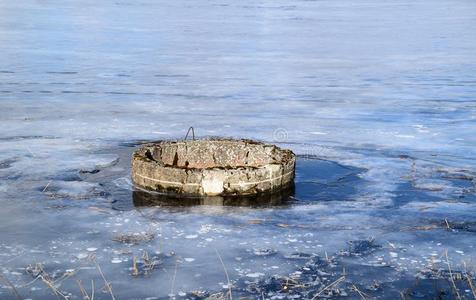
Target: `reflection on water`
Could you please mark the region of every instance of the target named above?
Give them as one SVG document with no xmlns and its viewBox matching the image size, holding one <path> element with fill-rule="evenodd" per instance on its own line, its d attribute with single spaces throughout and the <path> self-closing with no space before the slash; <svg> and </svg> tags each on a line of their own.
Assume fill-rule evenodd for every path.
<svg viewBox="0 0 476 300">
<path fill-rule="evenodd" d="M 134 205 L 137 207 L 144 206 L 185 206 L 202 205 L 225 206 L 239 206 L 260 207 L 277 206 L 289 204 L 293 202 L 294 187 L 285 189 L 271 193 L 262 194 L 247 196 L 230 196 L 224 197 L 220 196 L 198 197 L 187 197 L 176 195 L 170 195 L 138 190 L 134 190 L 132 196 Z"/>
</svg>

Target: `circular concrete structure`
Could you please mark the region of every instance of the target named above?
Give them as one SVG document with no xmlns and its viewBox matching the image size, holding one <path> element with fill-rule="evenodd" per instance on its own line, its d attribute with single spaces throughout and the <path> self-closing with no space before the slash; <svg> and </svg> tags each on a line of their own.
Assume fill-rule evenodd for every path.
<svg viewBox="0 0 476 300">
<path fill-rule="evenodd" d="M 282 149 L 276 146 L 248 140 L 237 140 L 213 139 L 211 140 L 165 141 L 147 144 L 135 151 L 132 158 L 132 180 L 137 186 L 145 189 L 159 192 L 188 195 L 205 196 L 252 195 L 277 191 L 293 185 L 295 165 L 295 156 L 292 151 Z"/>
</svg>

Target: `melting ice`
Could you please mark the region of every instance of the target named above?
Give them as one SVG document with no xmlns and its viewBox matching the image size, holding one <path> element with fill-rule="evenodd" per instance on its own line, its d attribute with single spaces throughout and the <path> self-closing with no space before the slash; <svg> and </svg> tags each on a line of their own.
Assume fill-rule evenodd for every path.
<svg viewBox="0 0 476 300">
<path fill-rule="evenodd" d="M 48 299 L 55 296 L 80 299 L 94 291 L 96 299 L 115 299 L 217 298 L 248 296 L 264 299 L 336 297 L 340 296 L 388 298 L 452 295 L 472 296 L 467 278 L 474 278 L 476 251 L 475 184 L 476 44 L 473 34 L 476 23 L 475 1 L 332 1 L 216 1 L 202 2 L 171 1 L 51 3 L 24 1 L 3 1 L 0 8 L 0 298 Z M 299 154 L 295 194 L 281 205 L 253 207 L 186 206 L 148 206 L 134 198 L 130 177 L 130 153 L 142 141 L 183 137 L 188 126 L 194 126 L 198 136 L 229 136 L 259 139 L 289 148 Z"/>
</svg>

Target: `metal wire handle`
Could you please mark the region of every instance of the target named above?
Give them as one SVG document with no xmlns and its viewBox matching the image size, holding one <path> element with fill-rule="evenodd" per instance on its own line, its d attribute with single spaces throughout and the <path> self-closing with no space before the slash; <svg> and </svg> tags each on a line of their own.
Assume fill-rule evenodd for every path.
<svg viewBox="0 0 476 300">
<path fill-rule="evenodd" d="M 192 134 L 192 140 L 195 140 L 195 136 L 194 129 L 191 125 L 191 128 L 190 126 L 185 136 L 184 140 L 188 140 L 187 139 L 191 130 Z"/>
</svg>

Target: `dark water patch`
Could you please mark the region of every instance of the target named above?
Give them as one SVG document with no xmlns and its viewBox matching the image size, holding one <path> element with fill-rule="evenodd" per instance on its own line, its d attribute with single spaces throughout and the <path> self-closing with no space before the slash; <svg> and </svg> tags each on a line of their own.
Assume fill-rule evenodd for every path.
<svg viewBox="0 0 476 300">
<path fill-rule="evenodd" d="M 151 142 L 148 140 L 138 140 L 134 141 L 130 141 L 120 142 L 119 145 L 121 147 L 135 147 Z"/>
<path fill-rule="evenodd" d="M 218 97 L 212 97 L 207 95 L 191 94 L 173 93 L 162 93 L 159 95 L 166 97 L 178 97 L 188 99 L 215 99 Z"/>
<path fill-rule="evenodd" d="M 111 91 L 109 92 L 104 92 L 104 94 L 122 95 L 136 95 L 139 93 L 131 92 L 121 92 L 115 91 Z"/>
<path fill-rule="evenodd" d="M 100 172 L 100 170 L 95 168 L 93 169 L 83 170 L 79 170 L 79 173 L 82 174 L 95 174 Z"/>
<path fill-rule="evenodd" d="M 357 187 L 366 181 L 357 176 L 347 176 L 339 181 L 338 182 L 325 184 L 310 182 L 304 182 L 296 183 L 296 198 L 301 201 L 309 202 L 322 201 L 353 201 L 358 191 Z"/>
<path fill-rule="evenodd" d="M 332 161 L 320 159 L 314 156 L 302 156 L 298 155 L 296 169 L 299 170 L 297 178 L 305 178 L 306 181 L 312 181 L 316 182 L 325 183 L 334 182 L 347 176 L 353 174 L 357 174 L 366 170 L 353 167 L 345 166 Z"/>
<path fill-rule="evenodd" d="M 145 92 L 141 93 L 135 92 L 123 92 L 113 91 L 103 92 L 99 91 L 95 91 L 93 92 L 87 92 L 90 93 L 101 93 L 111 95 L 143 95 L 148 96 L 157 95 L 156 93 L 150 92 Z M 85 92 L 80 92 L 83 93 Z"/>
<path fill-rule="evenodd" d="M 119 92 L 114 91 L 110 92 L 103 92 L 104 94 L 119 95 L 143 95 L 148 96 L 157 95 L 157 93 L 149 92 L 137 93 L 139 92 Z"/>
<path fill-rule="evenodd" d="M 6 169 L 11 167 L 13 163 L 14 163 L 19 160 L 17 159 L 19 158 L 8 158 L 10 159 L 1 160 L 0 163 L 0 169 Z"/>
<path fill-rule="evenodd" d="M 294 252 L 290 254 L 283 256 L 287 259 L 296 260 L 308 260 L 317 256 L 314 254 L 302 252 Z"/>
<path fill-rule="evenodd" d="M 183 74 L 157 74 L 153 76 L 155 77 L 172 78 L 181 78 L 190 77 L 189 75 Z"/>
<path fill-rule="evenodd" d="M 45 73 L 50 74 L 54 74 L 67 75 L 71 75 L 78 74 L 78 72 L 74 71 L 48 71 Z"/>
<path fill-rule="evenodd" d="M 374 239 L 369 239 L 365 240 L 357 240 L 349 241 L 348 244 L 348 249 L 342 250 L 340 254 L 346 256 L 363 256 L 368 255 L 377 250 L 381 248 L 382 248 L 382 246 L 376 243 Z"/>
<path fill-rule="evenodd" d="M 56 139 L 59 137 L 50 136 L 32 135 L 30 136 L 26 135 L 24 136 L 16 136 L 4 137 L 0 137 L 0 141 L 16 141 L 23 140 L 40 139 Z"/>
<path fill-rule="evenodd" d="M 62 90 L 61 93 L 66 94 L 79 94 L 83 92 L 78 91 L 66 90 Z"/>
<path fill-rule="evenodd" d="M 357 186 L 366 182 L 357 175 L 365 171 L 364 169 L 344 166 L 335 162 L 307 157 L 298 157 L 296 165 L 296 177 L 295 181 L 296 191 L 295 197 L 300 200 L 305 201 L 347 200 L 352 200 L 357 191 Z"/>
</svg>

